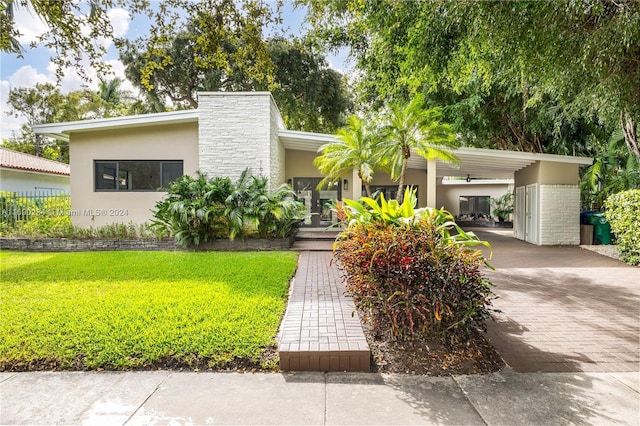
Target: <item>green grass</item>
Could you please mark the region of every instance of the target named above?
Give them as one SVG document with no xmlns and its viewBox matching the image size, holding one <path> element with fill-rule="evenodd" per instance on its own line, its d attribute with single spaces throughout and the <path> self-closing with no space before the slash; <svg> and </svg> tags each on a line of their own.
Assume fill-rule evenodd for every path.
<svg viewBox="0 0 640 426">
<path fill-rule="evenodd" d="M 240 360 L 258 361 L 265 347 L 273 344 L 280 320 L 284 312 L 289 281 L 295 270 L 296 254 L 291 252 L 230 253 L 144 252 L 40 253 L 0 252 L 1 293 L 0 298 L 0 371 L 56 368 L 101 369 L 155 368 L 161 366 L 224 367 Z"/>
</svg>

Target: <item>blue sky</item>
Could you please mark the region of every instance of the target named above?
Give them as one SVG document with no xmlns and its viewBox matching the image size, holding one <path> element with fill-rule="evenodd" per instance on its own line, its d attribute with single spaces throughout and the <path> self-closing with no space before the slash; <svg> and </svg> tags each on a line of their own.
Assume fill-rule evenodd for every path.
<svg viewBox="0 0 640 426">
<path fill-rule="evenodd" d="M 0 53 L 0 138 L 9 138 L 13 131 L 18 131 L 24 120 L 8 116 L 6 103 L 10 88 L 23 87 L 31 87 L 38 83 L 50 82 L 56 84 L 55 71 L 50 61 L 51 51 L 43 47 L 29 50 L 28 45 L 42 32 L 45 24 L 26 9 L 21 7 L 17 12 L 15 17 L 16 25 L 24 35 L 19 39 L 25 50 L 24 57 L 20 58 L 12 54 Z M 136 16 L 132 18 L 126 10 L 115 8 L 108 11 L 109 16 L 116 36 L 122 36 L 132 39 L 145 35 L 148 27 L 148 22 L 145 17 Z M 285 2 L 282 15 L 287 34 L 295 36 L 303 32 L 302 27 L 305 13 L 304 9 L 294 9 L 292 3 Z M 109 48 L 104 60 L 110 64 L 115 75 L 124 77 L 124 67 L 118 59 L 118 53 L 111 40 L 98 40 Z M 64 71 L 65 76 L 59 84 L 63 93 L 80 89 L 84 83 L 73 69 Z M 332 67 L 348 73 L 350 68 L 345 50 L 335 55 L 329 55 L 328 59 Z M 88 84 L 90 90 L 98 87 L 95 81 Z M 130 84 L 125 83 L 124 88 L 133 89 Z M 96 76 L 94 71 L 88 70 L 90 75 Z"/>
</svg>

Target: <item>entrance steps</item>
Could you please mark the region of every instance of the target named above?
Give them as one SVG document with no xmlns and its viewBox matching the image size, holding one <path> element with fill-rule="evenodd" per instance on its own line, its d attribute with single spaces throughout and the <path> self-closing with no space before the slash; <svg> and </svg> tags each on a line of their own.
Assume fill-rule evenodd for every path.
<svg viewBox="0 0 640 426">
<path fill-rule="evenodd" d="M 333 251 L 333 243 L 341 231 L 341 228 L 301 228 L 296 235 L 296 239 L 292 247 L 293 250 L 304 251 Z"/>
</svg>

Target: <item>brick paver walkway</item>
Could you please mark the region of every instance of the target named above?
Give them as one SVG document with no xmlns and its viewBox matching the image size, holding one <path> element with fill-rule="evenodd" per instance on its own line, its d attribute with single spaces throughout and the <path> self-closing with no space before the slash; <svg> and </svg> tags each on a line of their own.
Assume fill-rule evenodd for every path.
<svg viewBox="0 0 640 426">
<path fill-rule="evenodd" d="M 370 371 L 370 352 L 352 299 L 344 295 L 344 288 L 336 266 L 331 264 L 332 252 L 302 251 L 298 261 L 298 267 L 291 289 L 286 313 L 282 323 L 278 340 L 279 344 L 280 368 L 284 370 L 313 371 Z"/>
<path fill-rule="evenodd" d="M 540 247 L 522 242 L 504 234 L 478 231 L 480 238 L 489 240 L 493 244 L 495 272 L 487 272 L 488 277 L 496 286 L 493 291 L 501 297 L 494 302 L 494 307 L 502 312 L 496 315 L 496 322 L 488 322 L 489 338 L 510 367 L 519 372 L 613 372 L 640 371 L 640 268 L 628 266 L 621 262 L 575 247 Z"/>
</svg>

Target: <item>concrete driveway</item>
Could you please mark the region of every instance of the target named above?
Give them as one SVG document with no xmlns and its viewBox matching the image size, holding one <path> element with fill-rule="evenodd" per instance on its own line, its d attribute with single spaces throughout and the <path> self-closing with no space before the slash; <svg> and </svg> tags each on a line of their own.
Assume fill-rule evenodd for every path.
<svg viewBox="0 0 640 426">
<path fill-rule="evenodd" d="M 496 321 L 488 324 L 488 336 L 509 366 L 517 372 L 640 372 L 640 268 L 629 266 L 619 261 L 576 247 L 539 247 L 514 239 L 511 231 L 498 231 L 474 230 L 481 239 L 488 240 L 493 245 L 493 265 L 497 271 L 487 271 L 487 276 L 495 285 L 494 291 L 499 297 L 494 303 L 494 308 L 502 312 L 495 315 Z"/>
</svg>

